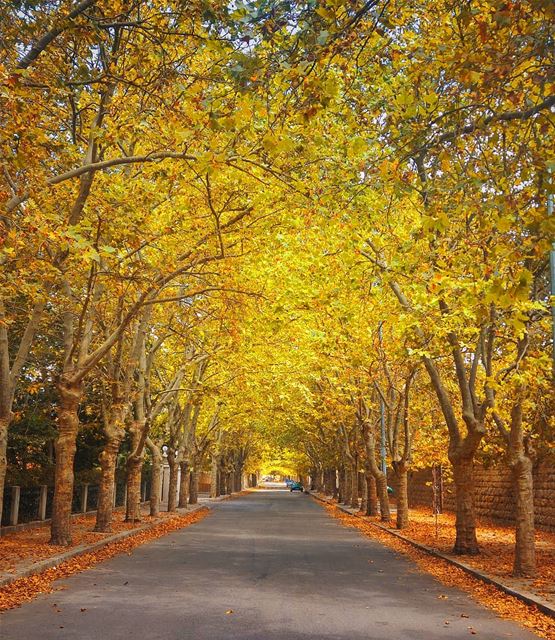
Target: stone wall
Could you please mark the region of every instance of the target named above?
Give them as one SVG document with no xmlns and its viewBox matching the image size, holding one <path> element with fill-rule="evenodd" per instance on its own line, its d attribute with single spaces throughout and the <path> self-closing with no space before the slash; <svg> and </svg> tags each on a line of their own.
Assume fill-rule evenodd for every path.
<svg viewBox="0 0 555 640">
<path fill-rule="evenodd" d="M 514 523 L 515 502 L 512 490 L 510 472 L 505 466 L 487 467 L 476 466 L 475 471 L 476 492 L 475 496 L 478 515 L 503 523 Z M 537 529 L 555 532 L 555 465 L 551 464 L 540 465 L 535 469 L 534 478 L 535 482 L 534 487 L 535 517 Z M 412 471 L 409 477 L 409 506 L 432 506 L 431 469 Z M 444 482 L 444 509 L 449 510 L 454 510 L 454 489 L 451 483 Z M 389 484 L 395 488 L 395 476 L 391 470 L 389 474 Z"/>
</svg>

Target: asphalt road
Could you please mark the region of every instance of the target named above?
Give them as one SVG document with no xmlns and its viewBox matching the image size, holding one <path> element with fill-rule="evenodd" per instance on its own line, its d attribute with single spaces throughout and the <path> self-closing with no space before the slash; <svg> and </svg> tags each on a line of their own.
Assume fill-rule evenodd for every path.
<svg viewBox="0 0 555 640">
<path fill-rule="evenodd" d="M 536 637 L 512 623 L 499 619 L 458 590 L 447 588 L 419 571 L 409 560 L 337 523 L 308 495 L 268 489 L 215 505 L 214 512 L 201 522 L 136 549 L 131 555 L 120 556 L 56 584 L 63 589 L 0 615 L 0 639 L 5 640 L 118 640 L 123 639 L 144 640 L 333 640 L 457 640 L 465 638 L 531 640 Z"/>
</svg>

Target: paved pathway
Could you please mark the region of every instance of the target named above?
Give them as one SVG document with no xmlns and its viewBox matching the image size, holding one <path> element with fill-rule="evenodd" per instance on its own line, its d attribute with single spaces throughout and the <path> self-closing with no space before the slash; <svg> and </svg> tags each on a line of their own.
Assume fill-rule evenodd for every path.
<svg viewBox="0 0 555 640">
<path fill-rule="evenodd" d="M 481 608 L 462 592 L 442 586 L 403 557 L 332 520 L 320 505 L 304 494 L 273 490 L 256 492 L 234 500 L 216 504 L 211 515 L 199 523 L 136 549 L 131 556 L 120 556 L 56 584 L 64 588 L 0 616 L 0 639 L 5 640 L 124 640 L 419 640 L 500 639 L 531 640 L 537 637 Z"/>
</svg>

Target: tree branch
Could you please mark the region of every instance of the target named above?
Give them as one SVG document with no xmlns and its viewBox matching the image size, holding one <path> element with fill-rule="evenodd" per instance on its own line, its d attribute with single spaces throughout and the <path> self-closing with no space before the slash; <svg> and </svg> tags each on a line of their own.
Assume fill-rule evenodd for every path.
<svg viewBox="0 0 555 640">
<path fill-rule="evenodd" d="M 60 26 L 55 27 L 45 34 L 34 43 L 28 53 L 23 56 L 17 64 L 17 69 L 23 70 L 28 68 L 39 56 L 62 32 L 66 30 L 68 21 L 73 20 L 89 8 L 96 4 L 96 0 L 83 0 L 65 17 L 60 20 Z"/>
</svg>

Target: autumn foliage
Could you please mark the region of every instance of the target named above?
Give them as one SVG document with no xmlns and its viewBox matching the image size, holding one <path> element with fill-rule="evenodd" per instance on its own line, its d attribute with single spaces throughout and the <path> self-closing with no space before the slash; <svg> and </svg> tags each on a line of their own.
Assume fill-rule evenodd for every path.
<svg viewBox="0 0 555 640">
<path fill-rule="evenodd" d="M 123 0 L 4 3 L 1 10 L 0 121 L 0 514 L 5 485 L 48 485 L 53 489 L 50 543 L 60 548 L 72 545 L 71 511 L 80 482 L 98 485 L 96 532 L 114 529 L 113 495 L 117 482 L 126 482 L 125 520 L 134 521 L 148 479 L 150 515 L 160 514 L 162 464 L 169 465 L 168 511 L 198 502 L 200 474 L 209 474 L 211 496 L 227 495 L 255 482 L 257 472 L 271 466 L 389 523 L 388 474 L 397 477 L 396 527 L 410 525 L 409 496 L 410 469 L 441 465 L 456 489 L 452 551 L 469 557 L 480 554 L 480 534 L 474 499 L 474 464 L 494 461 L 510 469 L 513 484 L 515 541 L 511 572 L 516 576 L 536 575 L 534 469 L 540 461 L 553 465 L 554 415 L 552 304 L 549 259 L 554 232 L 553 199 L 553 3 L 549 1 L 452 3 L 436 0 L 401 0 L 290 2 L 129 2 Z"/>
</svg>

